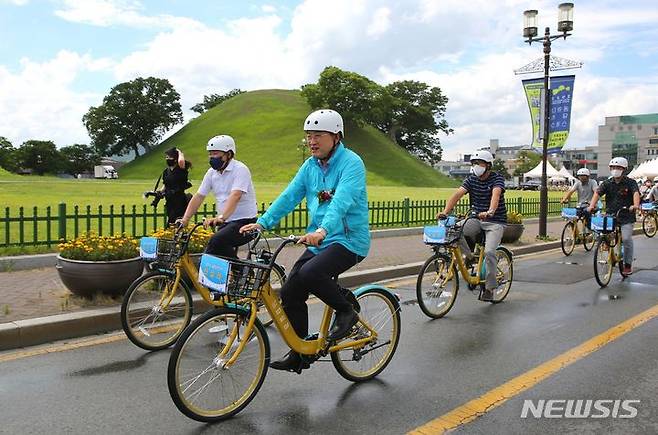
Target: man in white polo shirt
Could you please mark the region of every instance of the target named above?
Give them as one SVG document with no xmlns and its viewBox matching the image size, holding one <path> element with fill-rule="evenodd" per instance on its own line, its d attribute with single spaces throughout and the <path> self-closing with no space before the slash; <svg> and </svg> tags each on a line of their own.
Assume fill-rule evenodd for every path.
<svg viewBox="0 0 658 435">
<path fill-rule="evenodd" d="M 249 236 L 239 232 L 240 228 L 247 224 L 256 222 L 257 208 L 255 192 L 248 167 L 243 163 L 235 159 L 236 147 L 234 139 L 227 135 L 218 135 L 209 140 L 207 146 L 210 168 L 205 175 L 197 192 L 190 201 L 181 222 L 185 226 L 211 191 L 215 194 L 218 214 L 215 218 L 206 219 L 204 226 L 216 225 L 221 227 L 211 238 L 206 249 L 206 253 L 226 257 L 237 258 L 237 248 L 250 240 Z"/>
</svg>

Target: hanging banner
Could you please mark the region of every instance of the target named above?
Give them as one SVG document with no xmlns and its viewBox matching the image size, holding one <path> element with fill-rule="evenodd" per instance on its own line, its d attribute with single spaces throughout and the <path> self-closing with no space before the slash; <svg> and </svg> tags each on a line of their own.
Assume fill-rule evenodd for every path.
<svg viewBox="0 0 658 435">
<path fill-rule="evenodd" d="M 541 99 L 543 87 L 543 78 L 537 79 L 528 79 L 522 81 L 526 96 L 530 113 L 532 125 L 532 141 L 531 146 L 542 148 L 542 138 L 540 132 L 541 128 L 541 124 L 543 121 L 541 108 L 543 99 Z"/>
<path fill-rule="evenodd" d="M 571 107 L 575 75 L 554 77 L 550 79 L 551 106 L 549 130 L 548 153 L 556 152 L 560 151 L 565 144 L 569 134 Z M 533 130 L 533 136 L 532 147 L 542 148 L 543 144 L 543 129 L 541 128 L 543 121 L 543 113 L 542 109 L 543 101 L 543 78 L 522 80 L 530 111 Z"/>
</svg>

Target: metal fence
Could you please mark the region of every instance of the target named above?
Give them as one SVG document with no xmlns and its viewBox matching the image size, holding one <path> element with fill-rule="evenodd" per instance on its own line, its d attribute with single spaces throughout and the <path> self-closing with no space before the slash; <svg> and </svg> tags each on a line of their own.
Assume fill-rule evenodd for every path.
<svg viewBox="0 0 658 435">
<path fill-rule="evenodd" d="M 162 208 L 158 210 L 146 205 L 95 207 L 69 206 L 65 203 L 60 203 L 56 208 L 56 213 L 51 206 L 43 208 L 34 207 L 30 208 L 22 207 L 12 210 L 6 206 L 4 216 L 0 217 L 0 247 L 21 246 L 52 246 L 64 240 L 68 240 L 91 231 L 101 235 L 127 234 L 136 237 L 148 235 L 158 229 L 166 226 L 166 214 Z M 444 208 L 446 200 L 421 200 L 413 201 L 406 198 L 400 201 L 375 201 L 368 204 L 371 228 L 411 227 L 429 224 L 435 221 L 435 215 Z M 308 220 L 308 212 L 303 202 L 281 221 L 275 231 L 283 234 L 298 233 L 306 229 Z M 519 198 L 506 199 L 507 210 L 517 212 L 525 216 L 537 216 L 539 212 L 539 198 Z M 210 208 L 205 203 L 195 216 L 196 220 L 217 214 L 214 203 Z M 559 215 L 563 206 L 558 199 L 549 199 L 548 208 L 549 215 Z M 469 207 L 468 202 L 463 200 L 455 208 L 455 213 L 465 213 Z M 259 215 L 265 212 L 266 208 L 265 202 L 260 204 Z"/>
</svg>

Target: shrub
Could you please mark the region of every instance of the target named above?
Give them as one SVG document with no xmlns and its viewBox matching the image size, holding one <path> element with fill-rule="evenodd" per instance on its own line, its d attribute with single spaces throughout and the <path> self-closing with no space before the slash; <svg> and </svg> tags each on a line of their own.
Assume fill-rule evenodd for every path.
<svg viewBox="0 0 658 435">
<path fill-rule="evenodd" d="M 507 214 L 507 223 L 510 224 L 522 224 L 523 219 L 523 215 L 522 214 L 517 212 L 509 211 Z"/>
<path fill-rule="evenodd" d="M 88 233 L 69 241 L 58 244 L 58 250 L 61 257 L 73 260 L 94 261 L 107 261 L 131 259 L 139 256 L 139 246 L 138 241 L 134 238 L 126 235 L 106 236 L 99 236 L 94 233 Z"/>
</svg>

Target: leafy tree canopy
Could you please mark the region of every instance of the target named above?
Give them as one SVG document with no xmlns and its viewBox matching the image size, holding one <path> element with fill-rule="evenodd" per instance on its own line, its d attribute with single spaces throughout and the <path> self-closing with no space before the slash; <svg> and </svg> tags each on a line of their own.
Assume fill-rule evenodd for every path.
<svg viewBox="0 0 658 435">
<path fill-rule="evenodd" d="M 189 109 L 201 114 L 208 110 L 229 99 L 244 92 L 238 88 L 232 90 L 225 94 L 217 94 L 205 95 L 203 98 L 203 102 L 197 104 Z"/>
</svg>

